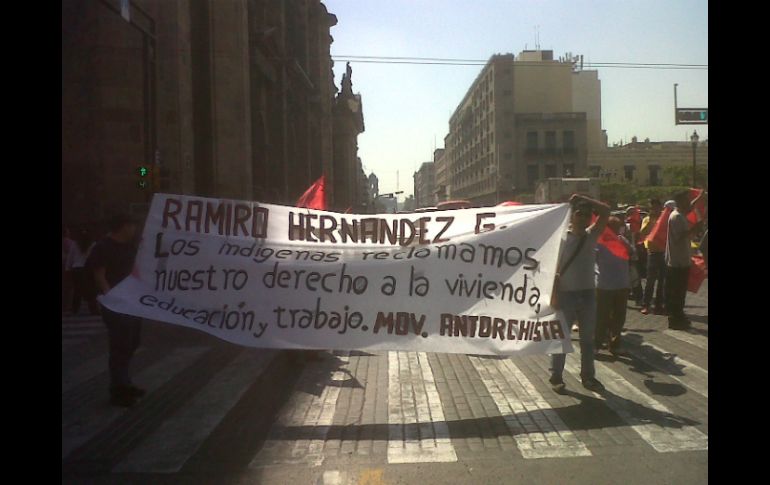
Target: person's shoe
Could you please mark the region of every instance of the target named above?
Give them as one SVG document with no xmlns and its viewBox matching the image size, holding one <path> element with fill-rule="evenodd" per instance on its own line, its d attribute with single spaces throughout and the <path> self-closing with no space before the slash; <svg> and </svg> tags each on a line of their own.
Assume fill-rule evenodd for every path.
<svg viewBox="0 0 770 485">
<path fill-rule="evenodd" d="M 563 376 L 552 376 L 549 381 L 554 392 L 561 393 L 565 390 L 566 386 L 563 380 Z"/>
<path fill-rule="evenodd" d="M 146 395 L 146 390 L 137 387 L 133 385 L 130 385 L 125 388 L 125 390 L 128 395 L 140 398 Z"/>
<path fill-rule="evenodd" d="M 687 330 L 691 328 L 691 324 L 688 319 L 683 321 L 669 321 L 669 329 L 676 330 Z"/>
<path fill-rule="evenodd" d="M 584 388 L 594 392 L 601 392 L 605 390 L 604 386 L 595 378 L 587 378 L 582 380 L 582 384 Z"/>
<path fill-rule="evenodd" d="M 649 313 L 649 308 L 646 306 L 642 306 L 641 310 L 640 308 L 640 313 L 644 315 L 648 315 Z"/>
<path fill-rule="evenodd" d="M 127 390 L 127 388 L 123 388 L 119 389 L 111 390 L 110 403 L 112 405 L 122 407 L 131 407 L 137 402 L 137 397 L 130 394 Z"/>
<path fill-rule="evenodd" d="M 578 332 L 579 330 L 579 326 L 577 324 L 573 324 L 571 328 L 572 332 Z"/>
</svg>

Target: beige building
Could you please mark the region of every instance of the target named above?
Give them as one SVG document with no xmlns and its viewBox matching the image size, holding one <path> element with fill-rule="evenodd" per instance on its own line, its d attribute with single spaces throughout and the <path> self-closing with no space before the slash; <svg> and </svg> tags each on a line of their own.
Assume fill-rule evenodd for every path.
<svg viewBox="0 0 770 485">
<path fill-rule="evenodd" d="M 671 141 L 651 142 L 648 138 L 639 143 L 635 136 L 630 143 L 620 146 L 609 147 L 601 151 L 589 153 L 588 166 L 589 176 L 598 177 L 607 182 L 629 183 L 641 186 L 648 186 L 671 185 L 671 178 L 666 172 L 667 168 L 676 166 L 687 168 L 691 174 L 693 159 L 693 150 L 691 142 L 677 142 Z M 698 142 L 696 153 L 696 162 L 698 166 L 708 167 L 708 140 Z"/>
<path fill-rule="evenodd" d="M 599 149 L 601 145 L 601 115 L 599 78 L 595 72 L 580 71 L 573 59 L 554 60 L 552 51 L 522 51 L 515 59 L 512 54 L 492 55 L 449 120 L 449 133 L 445 139 L 446 179 L 450 198 L 466 198 L 481 206 L 513 198 L 520 194 L 534 192 L 536 181 L 551 176 L 585 176 L 587 171 L 587 154 L 590 146 Z"/>
</svg>

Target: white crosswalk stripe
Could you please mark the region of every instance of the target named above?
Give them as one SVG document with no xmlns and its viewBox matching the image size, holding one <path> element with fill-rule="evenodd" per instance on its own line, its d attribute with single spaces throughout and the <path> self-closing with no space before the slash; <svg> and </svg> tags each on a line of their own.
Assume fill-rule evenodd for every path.
<svg viewBox="0 0 770 485">
<path fill-rule="evenodd" d="M 662 453 L 695 450 L 708 450 L 708 437 L 693 426 L 687 425 L 677 420 L 668 408 L 658 401 L 638 389 L 619 374 L 599 361 L 595 362 L 596 376 L 611 394 L 605 400 L 607 406 L 614 410 L 639 436 L 657 451 Z M 661 420 L 670 421 L 670 426 L 662 426 L 634 413 L 634 407 L 639 405 L 654 410 L 661 414 Z M 580 372 L 579 365 L 579 351 L 568 355 L 565 369 L 579 379 Z M 592 394 L 601 397 L 597 392 Z"/>
<path fill-rule="evenodd" d="M 125 412 L 125 409 L 109 406 L 107 392 L 105 388 L 103 400 L 84 407 L 77 412 L 63 418 L 62 425 L 62 459 L 92 438 Z M 151 392 L 161 387 L 167 381 L 190 365 L 194 360 L 206 351 L 207 347 L 186 347 L 176 349 L 163 358 L 137 374 L 134 380 Z"/>
<path fill-rule="evenodd" d="M 690 389 L 703 396 L 708 398 L 708 371 L 679 357 L 675 354 L 668 352 L 652 343 L 644 342 L 639 349 L 627 347 L 627 352 L 646 362 L 648 364 L 664 371 L 671 377 Z M 665 364 L 658 364 L 655 359 L 650 358 L 645 348 L 648 348 L 661 354 L 665 360 Z"/>
<path fill-rule="evenodd" d="M 701 335 L 688 332 L 684 331 L 680 331 L 665 329 L 663 333 L 677 339 L 695 346 L 703 350 L 708 350 L 708 338 Z"/>
<path fill-rule="evenodd" d="M 544 458 L 590 456 L 591 452 L 567 427 L 561 419 L 518 367 L 510 359 L 484 358 L 470 356 L 469 358 L 495 402 L 524 458 Z"/>
<path fill-rule="evenodd" d="M 71 339 L 83 337 L 87 337 L 106 334 L 107 330 L 104 324 L 100 321 L 98 322 L 72 323 L 62 324 L 62 339 Z"/>
<path fill-rule="evenodd" d="M 216 373 L 184 404 L 140 441 L 112 468 L 114 473 L 175 473 L 180 471 L 227 415 L 241 400 L 252 384 L 277 351 L 244 350 L 233 360 Z M 458 461 L 428 355 L 422 352 L 387 352 L 387 423 L 370 423 L 388 425 L 387 451 L 374 452 L 367 460 L 384 460 L 392 464 Z M 517 358 L 494 358 L 465 356 L 480 377 L 522 456 L 526 459 L 563 458 L 591 456 L 592 452 L 562 420 L 558 411 L 538 391 L 528 376 L 529 368 L 517 365 Z M 341 365 L 331 374 L 331 381 L 316 393 L 305 392 L 299 384 L 277 418 L 275 427 L 289 430 L 288 436 L 268 437 L 265 447 L 273 443 L 281 446 L 270 462 L 258 452 L 249 464 L 250 469 L 283 464 L 299 464 L 316 467 L 323 465 L 328 430 L 333 427 L 338 398 L 342 388 L 338 383 L 349 378 L 350 352 L 336 352 Z M 596 361 L 597 376 L 611 394 L 598 395 L 634 431 L 658 453 L 667 453 L 708 449 L 708 436 L 675 414 L 664 405 L 605 364 Z M 101 402 L 93 402 L 62 419 L 62 460 L 106 428 L 127 411 L 107 405 L 106 388 Z M 209 348 L 176 348 L 137 374 L 136 381 L 152 393 L 191 365 Z M 652 344 L 644 343 L 637 351 L 639 358 L 647 362 L 651 360 L 644 347 L 661 354 L 681 371 L 681 375 L 667 374 L 708 399 L 707 371 Z M 61 374 L 63 394 L 107 371 L 107 354 L 102 354 L 85 361 Z M 567 358 L 566 370 L 579 380 L 579 354 L 577 350 Z M 317 383 L 319 372 L 317 366 L 307 366 L 300 378 Z M 374 359 L 378 356 L 362 356 L 355 359 Z"/>
<path fill-rule="evenodd" d="M 262 351 L 257 353 L 246 349 L 223 369 L 216 374 L 183 408 L 142 441 L 113 471 L 119 472 L 172 473 L 179 471 L 221 421 L 229 410 L 233 408 L 273 356 L 276 351 Z"/>
<path fill-rule="evenodd" d="M 426 353 L 422 352 L 388 352 L 388 412 L 389 436 L 387 456 L 389 463 L 457 462 L 457 456 L 452 445 L 435 381 Z"/>
<path fill-rule="evenodd" d="M 329 428 L 333 423 L 334 413 L 341 388 L 339 385 L 331 384 L 325 386 L 319 395 L 314 395 L 303 392 L 295 392 L 285 408 L 288 412 L 279 417 L 277 423 L 279 427 L 303 429 L 313 429 L 314 435 L 312 439 L 299 439 L 295 440 L 290 452 L 290 458 L 283 463 L 302 463 L 311 466 L 319 466 L 324 462 L 323 447 Z M 335 353 L 336 358 L 343 362 L 339 370 L 332 373 L 331 381 L 338 383 L 348 378 L 346 371 L 350 352 Z M 258 452 L 249 466 L 255 468 L 262 465 L 262 458 Z M 304 375 L 299 379 L 308 378 L 313 369 L 309 368 L 304 371 Z M 266 448 L 275 445 L 275 440 L 267 439 Z"/>
</svg>

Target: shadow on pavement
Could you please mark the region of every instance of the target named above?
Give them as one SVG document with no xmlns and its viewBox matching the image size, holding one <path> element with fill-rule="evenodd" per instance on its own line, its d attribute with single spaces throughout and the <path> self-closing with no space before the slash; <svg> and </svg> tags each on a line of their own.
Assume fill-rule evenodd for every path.
<svg viewBox="0 0 770 485">
<path fill-rule="evenodd" d="M 627 422 L 606 406 L 605 400 L 610 401 L 637 420 L 639 424 L 655 424 L 664 428 L 679 428 L 698 425 L 698 421 L 673 414 L 652 409 L 607 391 L 601 394 L 604 399 L 567 390 L 562 394 L 577 398 L 580 402 L 573 405 L 553 409 L 571 430 L 587 430 L 626 426 Z M 344 433 L 354 439 L 364 436 L 373 440 L 384 440 L 393 439 L 397 436 L 412 436 L 421 438 L 448 437 L 455 439 L 478 438 L 492 438 L 500 436 L 511 436 L 511 430 L 507 427 L 503 416 L 496 416 L 445 421 L 449 431 L 449 436 L 439 436 L 432 425 L 425 435 L 425 425 L 430 423 L 332 425 L 324 428 L 327 432 L 327 439 L 334 439 Z M 280 426 L 276 425 L 269 439 L 292 440 L 307 440 L 318 439 L 318 427 L 310 426 Z M 532 421 L 532 413 L 518 413 L 522 421 Z M 526 434 L 522 425 L 520 434 Z"/>
</svg>

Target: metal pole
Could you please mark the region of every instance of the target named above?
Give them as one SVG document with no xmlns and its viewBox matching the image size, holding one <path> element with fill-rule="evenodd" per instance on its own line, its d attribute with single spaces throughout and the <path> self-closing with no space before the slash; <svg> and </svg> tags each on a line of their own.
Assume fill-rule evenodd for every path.
<svg viewBox="0 0 770 485">
<path fill-rule="evenodd" d="M 675 83 L 674 86 L 674 92 L 675 116 L 675 125 L 679 124 L 678 123 L 677 112 L 677 88 L 678 84 Z"/>
<path fill-rule="evenodd" d="M 696 154 L 697 142 L 693 142 L 692 144 L 693 150 L 693 183 L 692 187 L 697 187 L 696 182 Z"/>
</svg>

